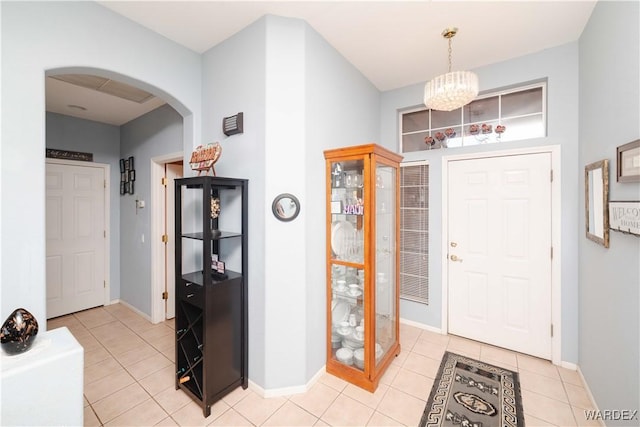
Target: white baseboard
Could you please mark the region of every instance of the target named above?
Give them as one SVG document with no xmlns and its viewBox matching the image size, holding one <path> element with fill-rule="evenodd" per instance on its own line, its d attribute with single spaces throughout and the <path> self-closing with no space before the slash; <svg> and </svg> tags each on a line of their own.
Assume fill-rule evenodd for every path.
<svg viewBox="0 0 640 427">
<path fill-rule="evenodd" d="M 147 320 L 153 323 L 150 316 L 147 314 L 141 311 L 127 302 L 117 299 L 110 301 L 110 305 L 116 304 L 118 303 L 123 305 L 136 313 Z"/>
<path fill-rule="evenodd" d="M 441 328 L 438 328 L 425 324 L 402 318 L 400 318 L 400 323 L 415 327 L 432 332 L 440 334 L 444 334 Z"/>
<path fill-rule="evenodd" d="M 574 363 L 565 361 L 561 361 L 560 366 L 566 369 L 572 370 L 574 371 L 578 371 L 578 366 Z"/>
<path fill-rule="evenodd" d="M 595 410 L 599 410 L 599 408 L 592 393 L 588 384 L 579 366 L 576 366 L 576 369 L 579 376 L 584 386 L 584 388 L 589 398 L 592 405 Z M 606 425 L 602 419 L 599 419 L 598 421 L 602 427 L 606 427 Z"/>
<path fill-rule="evenodd" d="M 262 397 L 266 398 L 284 396 L 288 396 L 296 394 L 306 393 L 318 380 L 325 372 L 325 366 L 321 366 L 323 367 L 304 385 L 271 389 L 265 389 L 250 380 L 248 381 L 250 389 Z"/>
</svg>

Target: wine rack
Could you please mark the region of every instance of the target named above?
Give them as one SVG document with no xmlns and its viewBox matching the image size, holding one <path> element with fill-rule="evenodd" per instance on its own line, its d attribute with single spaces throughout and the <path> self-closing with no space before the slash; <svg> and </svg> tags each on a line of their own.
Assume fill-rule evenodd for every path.
<svg viewBox="0 0 640 427">
<path fill-rule="evenodd" d="M 201 406 L 205 417 L 210 415 L 211 405 L 239 386 L 246 389 L 248 385 L 248 309 L 247 216 L 248 180 L 203 176 L 176 179 L 176 311 L 176 357 L 175 387 L 182 390 Z M 218 271 L 222 262 L 226 265 L 223 272 Z"/>
</svg>

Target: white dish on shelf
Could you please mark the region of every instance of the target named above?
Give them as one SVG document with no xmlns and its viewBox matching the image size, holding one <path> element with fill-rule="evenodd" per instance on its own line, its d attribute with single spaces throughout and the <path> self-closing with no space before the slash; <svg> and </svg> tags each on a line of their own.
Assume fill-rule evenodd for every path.
<svg viewBox="0 0 640 427">
<path fill-rule="evenodd" d="M 341 322 L 348 320 L 348 316 L 350 312 L 351 307 L 349 303 L 345 301 L 337 301 L 335 305 L 332 310 L 332 324 L 335 326 L 339 326 Z"/>
<path fill-rule="evenodd" d="M 352 335 L 353 331 L 354 330 L 350 327 L 343 328 L 341 327 L 339 328 L 337 328 L 336 332 L 343 337 L 346 337 Z"/>
<path fill-rule="evenodd" d="M 364 348 L 360 348 L 355 350 L 354 349 L 353 356 L 354 363 L 359 369 L 364 369 L 365 357 L 365 352 Z"/>
<path fill-rule="evenodd" d="M 332 223 L 331 240 L 331 247 L 333 251 L 337 256 L 342 257 L 347 246 L 347 239 L 354 234 L 355 230 L 353 226 L 350 222 L 340 220 Z"/>
<path fill-rule="evenodd" d="M 345 364 L 350 365 L 353 363 L 353 352 L 351 349 L 342 347 L 336 351 L 336 357 L 340 362 Z"/>
</svg>

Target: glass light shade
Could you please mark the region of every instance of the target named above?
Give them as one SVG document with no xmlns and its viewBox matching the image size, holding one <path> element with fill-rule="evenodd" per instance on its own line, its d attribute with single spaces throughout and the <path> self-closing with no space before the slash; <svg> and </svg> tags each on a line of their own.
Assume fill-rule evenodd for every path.
<svg viewBox="0 0 640 427">
<path fill-rule="evenodd" d="M 461 107 L 472 101 L 478 94 L 479 88 L 477 74 L 467 71 L 454 71 L 438 76 L 426 83 L 424 94 L 424 104 L 430 109 L 442 111 L 451 111 Z"/>
</svg>

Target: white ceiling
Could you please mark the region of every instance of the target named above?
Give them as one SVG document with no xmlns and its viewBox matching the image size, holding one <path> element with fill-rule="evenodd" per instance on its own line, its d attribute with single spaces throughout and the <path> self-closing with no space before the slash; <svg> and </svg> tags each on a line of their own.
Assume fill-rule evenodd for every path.
<svg viewBox="0 0 640 427">
<path fill-rule="evenodd" d="M 203 53 L 266 14 L 270 14 L 303 19 L 319 33 L 382 92 L 425 81 L 447 71 L 447 41 L 440 35 L 445 28 L 455 26 L 460 29 L 453 41 L 453 69 L 470 69 L 528 54 L 577 40 L 580 36 L 595 5 L 596 1 L 458 1 L 454 0 L 430 1 L 166 1 L 144 0 L 140 1 L 100 1 L 102 5 L 198 53 Z M 76 102 L 64 102 L 64 106 Z"/>
</svg>

